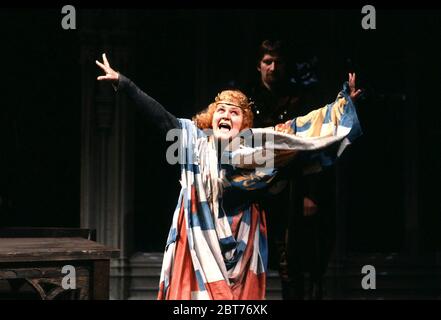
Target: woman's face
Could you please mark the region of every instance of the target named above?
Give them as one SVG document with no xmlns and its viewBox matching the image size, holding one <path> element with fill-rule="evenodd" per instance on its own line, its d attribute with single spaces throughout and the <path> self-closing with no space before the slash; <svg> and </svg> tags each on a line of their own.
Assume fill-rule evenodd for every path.
<svg viewBox="0 0 441 320">
<path fill-rule="evenodd" d="M 228 139 L 232 138 L 237 135 L 240 131 L 242 126 L 243 118 L 243 114 L 242 110 L 238 107 L 230 105 L 224 104 L 219 104 L 216 109 L 213 115 L 212 125 L 214 136 L 219 139 Z"/>
</svg>

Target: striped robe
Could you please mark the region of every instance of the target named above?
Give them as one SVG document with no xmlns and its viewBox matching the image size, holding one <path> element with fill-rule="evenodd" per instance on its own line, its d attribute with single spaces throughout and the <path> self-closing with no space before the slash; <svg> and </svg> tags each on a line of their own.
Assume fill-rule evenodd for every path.
<svg viewBox="0 0 441 320">
<path fill-rule="evenodd" d="M 267 260 L 267 232 L 265 214 L 256 202 L 250 203 L 244 200 L 244 205 L 233 212 L 227 212 L 222 205 L 225 191 L 238 190 L 245 192 L 251 192 L 257 190 L 265 190 L 277 174 L 278 168 L 287 164 L 294 158 L 304 156 L 308 163 L 314 163 L 320 167 L 332 164 L 343 151 L 345 147 L 362 133 L 354 106 L 348 95 L 348 87 L 346 83 L 334 102 L 301 117 L 296 118 L 274 128 L 250 129 L 241 133 L 238 144 L 233 148 L 226 148 L 222 157 L 218 158 L 213 137 L 199 130 L 191 120 L 180 119 L 181 133 L 179 140 L 179 162 L 181 166 L 181 183 L 182 187 L 174 214 L 165 249 L 159 287 L 158 299 L 254 299 L 265 299 Z M 264 142 L 256 147 L 256 138 Z"/>
</svg>

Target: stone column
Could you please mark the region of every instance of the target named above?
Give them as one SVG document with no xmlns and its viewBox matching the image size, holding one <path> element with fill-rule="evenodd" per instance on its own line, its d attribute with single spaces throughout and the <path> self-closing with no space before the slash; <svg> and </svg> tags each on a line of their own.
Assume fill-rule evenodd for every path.
<svg viewBox="0 0 441 320">
<path fill-rule="evenodd" d="M 421 71 L 421 63 L 425 57 L 419 56 L 415 48 L 426 48 L 419 38 L 412 39 L 416 46 L 410 46 L 406 48 L 405 61 L 407 65 L 407 78 L 405 90 L 408 94 L 402 96 L 404 108 L 404 134 L 403 138 L 405 145 L 403 156 L 404 181 L 404 189 L 405 195 L 404 199 L 405 217 L 405 233 L 404 246 L 405 254 L 413 258 L 417 257 L 419 253 L 419 235 L 418 192 L 418 116 L 417 107 L 422 101 L 418 101 L 419 91 L 418 76 Z M 411 29 L 413 26 L 406 24 L 404 29 Z"/>
<path fill-rule="evenodd" d="M 123 11 L 103 10 L 89 10 L 80 13 L 81 50 L 82 112 L 81 155 L 81 227 L 97 229 L 97 242 L 121 249 L 119 258 L 111 261 L 110 299 L 123 299 L 128 297 L 130 267 L 128 261 L 132 250 L 133 184 L 133 173 L 134 109 L 127 106 L 127 99 L 118 96 L 109 83 L 98 82 L 96 78 L 101 72 L 95 64 L 95 60 L 102 60 L 101 53 L 105 52 L 113 69 L 129 72 L 128 62 L 130 57 L 127 13 Z"/>
</svg>

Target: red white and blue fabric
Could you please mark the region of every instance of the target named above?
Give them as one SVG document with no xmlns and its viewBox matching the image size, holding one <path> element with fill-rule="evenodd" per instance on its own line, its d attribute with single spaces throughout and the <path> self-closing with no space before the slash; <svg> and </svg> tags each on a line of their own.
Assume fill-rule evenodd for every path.
<svg viewBox="0 0 441 320">
<path fill-rule="evenodd" d="M 320 162 L 320 166 L 329 165 L 341 154 L 344 148 L 360 135 L 361 131 L 353 103 L 348 96 L 347 84 L 334 102 L 303 116 L 290 121 L 285 124 L 293 130 L 289 133 L 280 133 L 271 128 L 247 130 L 246 135 L 268 134 L 272 137 L 262 146 L 246 145 L 247 138 L 234 150 L 228 152 L 229 159 L 249 157 L 265 151 L 273 151 L 275 167 L 262 167 L 262 163 L 255 164 L 251 161 L 245 166 L 240 165 L 240 161 L 226 169 L 219 162 L 213 137 L 198 129 L 191 120 L 179 119 L 181 127 L 179 153 L 181 168 L 181 190 L 166 244 L 161 272 L 158 299 L 177 299 L 181 300 L 194 299 L 264 299 L 266 287 L 267 255 L 266 216 L 257 203 L 246 203 L 237 213 L 225 212 L 222 203 L 223 192 L 228 188 L 248 191 L 267 188 L 276 174 L 278 167 L 287 164 L 295 157 L 306 154 L 310 162 Z"/>
</svg>

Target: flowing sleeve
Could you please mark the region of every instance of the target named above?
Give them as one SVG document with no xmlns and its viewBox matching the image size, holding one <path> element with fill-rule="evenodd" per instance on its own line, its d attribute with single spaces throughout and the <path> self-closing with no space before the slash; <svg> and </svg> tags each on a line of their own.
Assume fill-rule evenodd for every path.
<svg viewBox="0 0 441 320">
<path fill-rule="evenodd" d="M 308 141 L 318 141 L 333 137 L 337 139 L 335 143 L 331 143 L 324 147 L 315 148 L 311 147 L 309 152 L 302 155 L 304 162 L 304 170 L 305 174 L 319 171 L 324 167 L 333 165 L 336 160 L 350 144 L 362 134 L 362 130 L 358 118 L 355 105 L 349 95 L 349 85 L 346 81 L 343 85 L 343 89 L 339 92 L 335 101 L 320 108 L 314 110 L 303 116 L 298 117 L 276 126 L 274 130 L 279 131 L 287 132 Z"/>
<path fill-rule="evenodd" d="M 319 172 L 325 167 L 333 165 L 343 152 L 362 132 L 354 104 L 349 95 L 349 87 L 347 81 L 334 101 L 303 116 L 298 117 L 278 125 L 274 128 L 250 129 L 242 133 L 240 139 L 240 147 L 229 153 L 229 158 L 231 165 L 226 176 L 230 185 L 241 189 L 252 190 L 267 187 L 281 167 L 289 165 L 296 159 L 302 165 L 304 174 Z"/>
<path fill-rule="evenodd" d="M 343 86 L 343 90 L 338 93 L 336 100 L 332 103 L 328 104 L 321 108 L 314 110 L 307 114 L 293 119 L 290 123 L 293 133 L 300 137 L 315 137 L 338 136 L 345 136 L 351 141 L 353 141 L 362 134 L 362 131 L 358 119 L 354 103 L 353 102 L 349 95 L 349 87 L 346 81 Z"/>
</svg>

